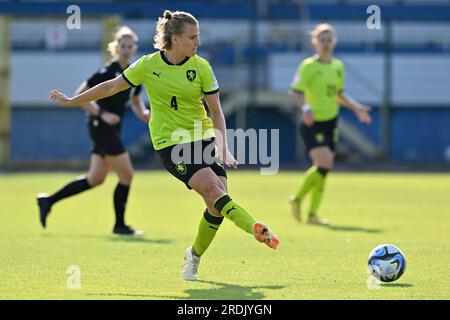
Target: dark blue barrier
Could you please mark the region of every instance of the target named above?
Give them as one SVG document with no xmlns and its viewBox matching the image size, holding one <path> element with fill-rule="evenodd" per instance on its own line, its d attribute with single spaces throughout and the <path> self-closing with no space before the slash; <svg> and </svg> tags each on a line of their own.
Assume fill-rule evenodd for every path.
<svg viewBox="0 0 450 320">
<path fill-rule="evenodd" d="M 11 154 L 12 160 L 23 160 L 30 161 L 78 159 L 88 159 L 90 152 L 91 144 L 86 125 L 86 117 L 84 112 L 78 108 L 69 109 L 69 108 L 56 107 L 52 108 L 15 108 L 12 110 L 11 145 Z M 148 135 L 148 129 L 147 125 L 141 122 L 132 114 L 131 110 L 127 110 L 126 116 L 123 120 L 123 136 L 125 145 L 129 146 L 143 135 Z"/>
<path fill-rule="evenodd" d="M 90 142 L 86 128 L 84 112 L 78 109 L 65 109 L 57 107 L 53 108 L 14 108 L 12 112 L 11 155 L 13 160 L 48 160 L 83 159 L 89 157 L 90 147 Z M 395 163 L 445 163 L 444 151 L 450 144 L 450 108 L 405 108 L 393 108 L 391 114 L 391 141 L 390 145 L 391 161 Z M 249 108 L 247 112 L 248 128 L 263 129 L 280 129 L 280 163 L 285 164 L 295 164 L 295 138 L 297 134 L 293 121 L 285 114 L 280 112 L 275 108 Z M 142 137 L 148 135 L 148 130 L 146 125 L 142 123 L 132 114 L 131 110 L 127 110 L 123 123 L 123 136 L 125 144 L 129 146 Z M 345 109 L 341 111 L 341 116 L 360 129 L 376 145 L 380 145 L 380 132 L 379 109 L 375 107 L 372 113 L 373 123 L 370 127 L 358 123 L 354 115 Z M 235 114 L 227 118 L 227 124 L 229 128 L 236 128 Z"/>
</svg>

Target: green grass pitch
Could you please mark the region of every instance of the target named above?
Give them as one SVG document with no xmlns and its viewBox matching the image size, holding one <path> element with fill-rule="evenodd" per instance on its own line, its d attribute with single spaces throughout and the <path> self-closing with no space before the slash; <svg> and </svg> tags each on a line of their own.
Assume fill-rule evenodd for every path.
<svg viewBox="0 0 450 320">
<path fill-rule="evenodd" d="M 39 226 L 35 195 L 39 192 L 53 192 L 77 175 L 68 173 L 0 174 L 0 299 L 450 299 L 450 176 L 446 174 L 384 174 L 330 173 L 320 214 L 330 219 L 332 225 L 328 228 L 298 224 L 291 218 L 286 200 L 289 194 L 296 190 L 302 178 L 302 172 L 283 172 L 273 176 L 260 176 L 257 171 L 241 171 L 229 172 L 230 195 L 253 214 L 259 220 L 267 223 L 281 239 L 279 250 L 271 250 L 225 220 L 215 240 L 202 259 L 199 271 L 200 282 L 185 282 L 181 277 L 184 249 L 192 244 L 204 206 L 199 196 L 165 172 L 136 172 L 127 208 L 127 222 L 147 233 L 142 240 L 112 236 L 113 212 L 112 192 L 118 179 L 110 174 L 106 183 L 98 188 L 59 203 L 54 207 L 45 231 Z M 367 272 L 367 258 L 370 251 L 380 243 L 393 243 L 402 249 L 407 259 L 406 273 L 397 282 L 375 286 Z M 67 289 L 68 269 L 72 264 L 80 267 L 81 289 Z"/>
</svg>

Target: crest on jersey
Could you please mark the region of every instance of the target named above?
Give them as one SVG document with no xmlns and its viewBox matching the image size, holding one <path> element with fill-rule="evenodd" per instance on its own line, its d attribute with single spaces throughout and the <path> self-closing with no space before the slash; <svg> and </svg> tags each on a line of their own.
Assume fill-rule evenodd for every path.
<svg viewBox="0 0 450 320">
<path fill-rule="evenodd" d="M 185 175 L 187 171 L 187 168 L 183 161 L 180 162 L 175 165 L 175 167 L 176 171 L 181 175 Z"/>
<path fill-rule="evenodd" d="M 186 72 L 186 76 L 189 81 L 194 81 L 196 77 L 196 71 L 194 70 L 187 70 Z"/>
</svg>

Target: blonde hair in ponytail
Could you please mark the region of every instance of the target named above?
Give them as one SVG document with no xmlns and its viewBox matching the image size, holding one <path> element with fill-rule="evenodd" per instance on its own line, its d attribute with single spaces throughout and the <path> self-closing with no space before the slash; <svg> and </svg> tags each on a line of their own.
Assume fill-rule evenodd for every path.
<svg viewBox="0 0 450 320">
<path fill-rule="evenodd" d="M 170 50 L 172 47 L 172 43 L 171 39 L 173 35 L 179 35 L 183 33 L 185 24 L 189 24 L 198 25 L 198 21 L 194 16 L 187 12 L 179 11 L 172 12 L 168 10 L 165 10 L 163 16 L 159 18 L 156 24 L 156 34 L 154 38 L 154 45 L 155 49 L 164 50 Z"/>
</svg>

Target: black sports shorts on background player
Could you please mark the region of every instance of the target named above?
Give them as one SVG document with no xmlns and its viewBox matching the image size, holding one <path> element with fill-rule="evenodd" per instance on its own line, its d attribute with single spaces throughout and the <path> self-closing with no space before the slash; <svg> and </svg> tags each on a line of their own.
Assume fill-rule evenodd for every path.
<svg viewBox="0 0 450 320">
<path fill-rule="evenodd" d="M 156 151 L 157 154 L 164 166 L 173 176 L 185 183 L 188 189 L 192 189 L 188 184 L 188 182 L 193 175 L 202 168 L 210 167 L 217 176 L 227 177 L 227 175 L 223 165 L 216 162 L 210 164 L 206 163 L 204 157 L 197 154 L 197 158 L 201 159 L 200 163 L 193 162 L 196 158 L 193 152 L 201 152 L 202 156 L 208 146 L 208 149 L 208 155 L 206 159 L 213 158 L 215 154 L 215 150 L 211 145 L 215 145 L 214 139 L 209 139 L 207 140 L 201 140 L 184 144 L 174 145 Z M 175 164 L 172 159 L 172 151 L 176 146 L 180 146 L 186 148 L 185 150 L 190 150 L 190 161 L 179 161 Z M 183 156 L 183 152 L 181 152 L 179 156 Z M 210 154 L 209 150 L 212 150 Z"/>
<path fill-rule="evenodd" d="M 338 141 L 338 135 L 339 135 L 337 123 L 338 121 L 338 117 L 327 121 L 316 122 L 310 127 L 309 127 L 302 123 L 300 127 L 300 132 L 304 142 L 306 146 L 307 152 L 316 147 L 324 146 L 328 146 L 332 151 L 335 151 L 335 148 Z"/>
<path fill-rule="evenodd" d="M 93 143 L 91 153 L 99 155 L 103 157 L 106 155 L 113 156 L 120 155 L 126 151 L 120 135 L 120 126 L 111 126 L 107 124 L 103 121 L 97 117 L 90 117 L 88 121 L 88 125 L 89 133 L 91 139 Z"/>
</svg>

